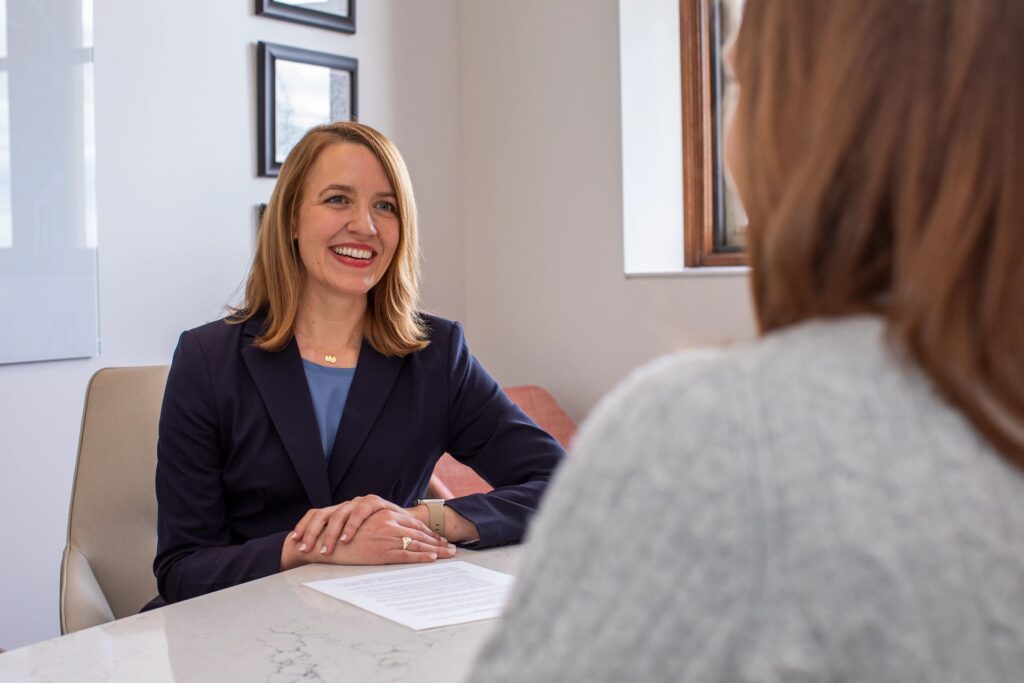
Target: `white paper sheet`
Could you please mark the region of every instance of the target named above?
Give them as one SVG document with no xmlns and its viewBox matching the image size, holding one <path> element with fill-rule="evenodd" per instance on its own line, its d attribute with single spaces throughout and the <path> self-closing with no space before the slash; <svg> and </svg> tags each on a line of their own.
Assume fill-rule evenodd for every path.
<svg viewBox="0 0 1024 683">
<path fill-rule="evenodd" d="M 460 624 L 499 616 L 512 589 L 514 577 L 462 561 L 449 561 L 430 565 L 361 575 L 352 577 L 308 582 L 306 586 L 416 630 Z"/>
</svg>

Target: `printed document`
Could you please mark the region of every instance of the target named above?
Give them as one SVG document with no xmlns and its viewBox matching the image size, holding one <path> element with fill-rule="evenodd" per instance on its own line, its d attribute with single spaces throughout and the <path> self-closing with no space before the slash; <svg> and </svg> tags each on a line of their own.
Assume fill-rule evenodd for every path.
<svg viewBox="0 0 1024 683">
<path fill-rule="evenodd" d="M 512 588 L 514 577 L 466 562 L 455 560 L 431 565 L 361 575 L 352 577 L 308 582 L 306 586 L 416 630 L 446 626 L 499 617 Z"/>
</svg>

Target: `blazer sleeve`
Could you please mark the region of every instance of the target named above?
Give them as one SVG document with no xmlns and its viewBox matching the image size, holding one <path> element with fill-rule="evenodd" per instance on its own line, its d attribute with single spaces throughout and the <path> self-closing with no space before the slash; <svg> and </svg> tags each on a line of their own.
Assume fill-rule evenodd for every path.
<svg viewBox="0 0 1024 683">
<path fill-rule="evenodd" d="M 507 397 L 502 389 L 469 351 L 461 325 L 457 322 L 452 325 L 449 349 L 449 400 L 448 453 L 473 469 L 495 489 L 487 494 L 475 494 L 450 500 L 446 503 L 477 526 L 480 536 L 478 547 L 488 547 L 521 541 L 553 473 L 565 456 L 564 450 L 556 440 L 540 428 Z"/>
<path fill-rule="evenodd" d="M 233 545 L 228 523 L 222 473 L 227 456 L 226 439 L 217 407 L 216 392 L 200 342 L 195 336 L 187 332 L 181 335 L 168 376 L 159 424 L 158 455 L 156 474 L 156 492 L 158 504 L 158 540 L 154 568 L 160 594 L 167 602 L 175 602 L 276 573 L 279 569 L 281 548 L 287 532 L 280 532 Z"/>
</svg>

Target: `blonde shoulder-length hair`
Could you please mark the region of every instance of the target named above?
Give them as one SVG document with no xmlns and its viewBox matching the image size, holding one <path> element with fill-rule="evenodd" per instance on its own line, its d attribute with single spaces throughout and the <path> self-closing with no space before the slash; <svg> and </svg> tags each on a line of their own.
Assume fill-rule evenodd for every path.
<svg viewBox="0 0 1024 683">
<path fill-rule="evenodd" d="M 937 387 L 1009 460 L 1024 468 L 1024 64 L 1024 3 L 1019 0 L 896 2 L 889 0 L 747 0 L 734 60 L 742 95 L 733 128 L 744 155 L 736 173 L 748 214 L 753 292 L 761 328 L 768 332 L 814 317 L 874 311 L 886 317 L 890 334 L 932 379 Z"/>
<path fill-rule="evenodd" d="M 254 345 L 268 351 L 279 351 L 292 340 L 305 273 L 293 235 L 306 178 L 319 154 L 330 145 L 345 143 L 362 145 L 370 150 L 381 163 L 395 193 L 399 220 L 399 241 L 393 258 L 381 280 L 369 293 L 363 331 L 366 342 L 383 355 L 404 356 L 428 345 L 426 328 L 417 311 L 419 300 L 419 254 L 416 205 L 408 170 L 398 150 L 386 136 L 369 126 L 353 122 L 337 122 L 315 127 L 306 133 L 287 156 L 261 222 L 256 251 L 246 285 L 243 304 L 231 309 L 230 322 L 241 323 L 261 313 L 265 316 L 264 328 Z"/>
</svg>

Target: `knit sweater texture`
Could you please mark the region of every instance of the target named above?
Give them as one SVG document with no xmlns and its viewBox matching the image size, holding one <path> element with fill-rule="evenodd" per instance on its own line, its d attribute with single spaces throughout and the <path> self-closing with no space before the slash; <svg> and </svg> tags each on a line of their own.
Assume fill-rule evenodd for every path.
<svg viewBox="0 0 1024 683">
<path fill-rule="evenodd" d="M 647 365 L 601 402 L 584 425 L 529 537 L 529 551 L 508 608 L 475 665 L 472 681 L 599 681 L 1007 683 L 1024 681 L 1024 473 L 1002 458 L 959 412 L 938 395 L 928 378 L 885 339 L 883 322 L 872 316 L 805 323 L 725 351 L 681 353 Z"/>
</svg>

